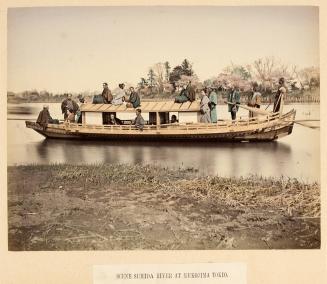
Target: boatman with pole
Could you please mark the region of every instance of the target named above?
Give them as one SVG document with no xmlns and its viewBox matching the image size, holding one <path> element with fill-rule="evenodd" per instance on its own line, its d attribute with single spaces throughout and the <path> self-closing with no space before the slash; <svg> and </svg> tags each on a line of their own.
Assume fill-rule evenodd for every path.
<svg viewBox="0 0 327 284">
<path fill-rule="evenodd" d="M 279 80 L 279 84 L 277 92 L 275 96 L 274 101 L 273 111 L 274 113 L 278 112 L 282 113 L 283 100 L 286 93 L 285 80 L 282 76 Z"/>
</svg>

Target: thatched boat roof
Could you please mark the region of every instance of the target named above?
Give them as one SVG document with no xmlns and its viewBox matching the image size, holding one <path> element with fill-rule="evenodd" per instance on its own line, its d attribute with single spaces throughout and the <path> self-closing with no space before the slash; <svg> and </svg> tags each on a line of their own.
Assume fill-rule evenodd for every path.
<svg viewBox="0 0 327 284">
<path fill-rule="evenodd" d="M 188 101 L 184 103 L 176 103 L 173 101 L 156 101 L 146 102 L 141 102 L 140 109 L 144 112 L 195 112 L 200 111 L 200 101 L 196 101 L 192 102 Z M 135 109 L 130 107 L 126 107 L 126 105 L 98 104 L 93 104 L 89 103 L 87 104 L 82 104 L 80 108 L 82 112 L 135 112 Z"/>
</svg>

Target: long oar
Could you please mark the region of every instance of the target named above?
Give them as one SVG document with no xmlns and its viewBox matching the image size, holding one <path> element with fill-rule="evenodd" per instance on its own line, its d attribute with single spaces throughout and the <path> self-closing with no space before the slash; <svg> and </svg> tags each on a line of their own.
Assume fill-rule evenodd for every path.
<svg viewBox="0 0 327 284">
<path fill-rule="evenodd" d="M 313 126 L 298 122 L 293 122 L 296 123 L 299 125 L 313 129 L 317 129 L 320 128 L 320 124 L 319 126 Z"/>
<path fill-rule="evenodd" d="M 293 122 L 299 125 L 313 129 L 317 129 L 320 128 L 320 124 L 319 126 L 310 125 L 304 123 L 306 122 L 318 122 L 316 121 L 320 122 L 320 120 L 318 119 L 303 119 L 295 120 L 291 120 L 283 119 L 288 122 Z"/>
<path fill-rule="evenodd" d="M 224 102 L 230 105 L 236 105 L 241 108 L 245 109 L 249 111 L 263 115 L 268 115 L 272 114 L 271 112 L 256 108 L 243 105 L 242 105 L 228 102 Z"/>
</svg>

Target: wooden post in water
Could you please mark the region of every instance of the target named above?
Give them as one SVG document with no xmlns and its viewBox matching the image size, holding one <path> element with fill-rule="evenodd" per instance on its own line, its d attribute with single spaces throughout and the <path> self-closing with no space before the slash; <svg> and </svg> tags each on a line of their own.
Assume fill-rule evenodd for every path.
<svg viewBox="0 0 327 284">
<path fill-rule="evenodd" d="M 160 126 L 160 117 L 159 112 L 156 112 L 156 122 L 157 130 L 159 130 Z"/>
</svg>

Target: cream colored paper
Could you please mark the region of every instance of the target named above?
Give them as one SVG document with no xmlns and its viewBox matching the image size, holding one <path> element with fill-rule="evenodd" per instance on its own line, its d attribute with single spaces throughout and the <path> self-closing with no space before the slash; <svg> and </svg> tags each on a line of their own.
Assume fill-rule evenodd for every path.
<svg viewBox="0 0 327 284">
<path fill-rule="evenodd" d="M 0 46 L 1 50 L 0 59 L 0 89 L 1 125 L 0 129 L 1 143 L 0 154 L 1 162 L 0 207 L 1 218 L 0 269 L 0 283 L 22 283 L 26 284 L 33 283 L 70 283 L 93 283 L 93 266 L 103 264 L 164 264 L 185 263 L 236 262 L 247 263 L 247 283 L 297 283 L 327 283 L 326 242 L 326 144 L 326 113 L 324 109 L 326 105 L 326 74 L 327 6 L 325 1 L 216 1 L 100 1 L 69 1 L 1 1 L 0 21 L 1 35 Z M 106 251 L 70 252 L 7 252 L 7 217 L 6 162 L 7 157 L 6 148 L 7 141 L 6 136 L 6 80 L 6 7 L 25 6 L 84 5 L 89 6 L 100 5 L 200 5 L 318 5 L 320 10 L 320 31 L 321 103 L 321 163 L 322 235 L 322 245 L 320 250 L 270 250 L 258 251 L 254 250 L 232 251 L 227 250 L 207 251 Z"/>
</svg>

